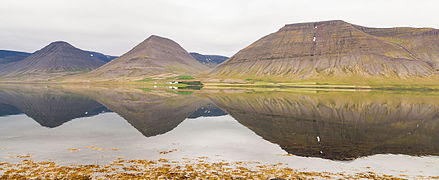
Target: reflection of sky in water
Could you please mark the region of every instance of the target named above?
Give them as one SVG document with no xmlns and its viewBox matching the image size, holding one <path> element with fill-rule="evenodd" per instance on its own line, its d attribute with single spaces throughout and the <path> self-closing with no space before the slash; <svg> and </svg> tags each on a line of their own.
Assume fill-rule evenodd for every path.
<svg viewBox="0 0 439 180">
<path fill-rule="evenodd" d="M 156 159 L 163 158 L 180 160 L 184 158 L 207 156 L 213 160 L 218 159 L 233 161 L 257 161 L 267 163 L 287 163 L 289 167 L 314 171 L 320 171 L 351 172 L 371 170 L 389 174 L 415 174 L 438 175 L 437 166 L 439 159 L 435 157 L 413 157 L 405 155 L 376 155 L 346 162 L 327 160 L 319 158 L 310 158 L 295 156 L 281 156 L 286 153 L 277 145 L 263 139 L 228 115 L 215 117 L 201 117 L 194 119 L 186 119 L 173 130 L 164 134 L 146 138 L 116 113 L 104 113 L 97 116 L 75 119 L 57 128 L 44 128 L 31 119 L 23 115 L 17 115 L 0 118 L 0 159 L 8 161 L 15 161 L 5 156 L 10 156 L 9 152 L 16 154 L 25 154 L 30 153 L 35 160 L 43 160 L 52 159 L 57 162 L 66 163 L 76 162 L 81 163 L 106 163 L 120 157 L 127 159 Z M 160 152 L 173 150 L 177 150 L 167 154 L 160 154 Z M 72 149 L 81 149 L 75 153 L 65 149 Z"/>
<path fill-rule="evenodd" d="M 147 138 L 140 133 L 123 119 L 115 113 L 106 113 L 93 117 L 76 119 L 56 128 L 51 129 L 42 127 L 30 119 L 20 115 L 1 119 L 1 128 L 2 148 L 8 148 L 6 152 L 14 152 L 18 154 L 32 153 L 36 159 L 52 159 L 67 162 L 75 160 L 93 162 L 100 159 L 101 153 L 105 156 L 114 155 L 115 157 L 106 158 L 101 160 L 113 159 L 116 157 L 154 159 L 159 158 L 159 152 L 168 150 L 177 149 L 176 153 L 169 153 L 168 155 L 177 158 L 183 154 L 195 157 L 202 156 L 213 156 L 220 155 L 232 160 L 247 160 L 259 157 L 267 158 L 279 154 L 286 153 L 276 145 L 262 139 L 246 128 L 238 123 L 229 116 L 224 116 L 207 118 L 187 119 L 176 128 L 168 133 Z M 94 151 L 86 146 L 95 146 L 104 150 Z M 65 149 L 82 149 L 76 152 L 70 152 Z M 113 148 L 120 149 L 113 152 Z"/>
</svg>

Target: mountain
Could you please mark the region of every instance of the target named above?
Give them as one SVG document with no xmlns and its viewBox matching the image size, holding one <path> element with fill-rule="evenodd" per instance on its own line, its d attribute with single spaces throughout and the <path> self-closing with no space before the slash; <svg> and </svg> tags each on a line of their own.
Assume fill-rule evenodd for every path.
<svg viewBox="0 0 439 180">
<path fill-rule="evenodd" d="M 0 50 L 0 64 L 5 64 L 7 63 L 19 61 L 24 59 L 31 55 L 32 53 L 23 52 L 4 50 Z M 91 56 L 93 56 L 105 62 L 109 62 L 114 59 L 118 57 L 119 56 L 112 56 L 103 54 L 98 52 L 88 51 L 83 51 L 85 52 Z"/>
<path fill-rule="evenodd" d="M 219 64 L 220 64 L 226 60 L 228 59 L 228 57 L 216 55 L 204 55 L 197 53 L 192 53 L 194 52 L 190 53 L 197 61 L 211 68 L 213 68 Z"/>
<path fill-rule="evenodd" d="M 0 70 L 0 75 L 4 78 L 27 80 L 32 79 L 41 79 L 54 78 L 67 75 L 89 71 L 105 64 L 106 63 L 88 53 L 73 46 L 66 42 L 58 41 L 52 43 L 22 60 L 13 63 L 9 63 L 7 66 L 3 66 Z"/>
<path fill-rule="evenodd" d="M 435 76 L 439 68 L 439 30 L 430 28 L 371 28 L 354 25 L 340 20 L 304 23 L 286 25 L 278 31 L 260 39 L 240 51 L 228 60 L 218 66 L 210 73 L 215 76 L 249 78 L 298 79 L 312 79 L 317 78 L 338 79 L 359 77 L 374 78 L 393 78 L 404 79 L 414 77 L 422 77 Z"/>
<path fill-rule="evenodd" d="M 32 53 L 23 52 L 15 51 L 4 50 L 0 50 L 0 69 L 9 65 L 11 65 L 8 63 L 12 63 L 17 62 L 23 60 L 32 54 Z M 106 63 L 116 58 L 117 58 L 117 56 L 113 56 L 107 55 L 101 53 L 90 51 L 83 51 L 88 54 L 90 54 L 89 55 L 101 60 L 102 61 L 106 62 Z"/>
<path fill-rule="evenodd" d="M 209 69 L 208 67 L 200 63 L 196 60 L 185 50 L 177 43 L 169 39 L 153 35 L 148 38 L 128 52 L 118 58 L 115 59 L 101 67 L 89 73 L 85 74 L 82 78 L 105 79 L 112 79 L 124 77 L 133 77 L 135 78 L 147 76 L 164 76 L 187 75 L 195 74 Z"/>
<path fill-rule="evenodd" d="M 14 51 L 4 50 L 0 50 L 0 64 L 5 64 L 22 60 L 32 54 L 30 53 Z"/>
</svg>

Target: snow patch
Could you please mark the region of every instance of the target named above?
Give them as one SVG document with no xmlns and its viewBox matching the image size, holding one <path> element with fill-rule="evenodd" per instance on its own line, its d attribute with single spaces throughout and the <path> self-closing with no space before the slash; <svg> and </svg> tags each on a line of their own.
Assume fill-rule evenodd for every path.
<svg viewBox="0 0 439 180">
<path fill-rule="evenodd" d="M 316 41 L 316 37 L 314 35 L 313 40 L 314 43 Z"/>
</svg>

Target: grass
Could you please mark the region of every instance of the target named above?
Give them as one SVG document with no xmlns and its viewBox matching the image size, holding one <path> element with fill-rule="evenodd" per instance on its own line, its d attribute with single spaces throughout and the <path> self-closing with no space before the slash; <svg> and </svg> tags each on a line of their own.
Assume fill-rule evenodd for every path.
<svg viewBox="0 0 439 180">
<path fill-rule="evenodd" d="M 359 85 L 352 83 L 343 83 L 337 82 L 333 83 L 329 82 L 306 82 L 288 83 L 284 82 L 280 83 L 256 82 L 254 83 L 241 84 L 231 83 L 205 83 L 204 86 L 207 87 L 251 87 L 274 88 L 272 87 L 281 88 L 305 88 L 328 89 L 363 89 L 386 90 L 402 90 L 425 91 L 439 91 L 439 85 L 435 84 L 424 84 L 408 83 L 404 84 L 400 83 L 371 83 L 368 85 Z"/>
<path fill-rule="evenodd" d="M 427 91 L 439 91 L 439 77 L 435 77 L 421 78 L 421 77 L 402 79 L 393 77 L 385 78 L 364 77 L 358 76 L 352 76 L 348 77 L 341 77 L 337 78 L 333 77 L 326 77 L 310 79 L 299 79 L 295 78 L 287 79 L 277 79 L 269 78 L 262 79 L 247 77 L 242 77 L 237 79 L 245 79 L 247 83 L 230 83 L 218 82 L 214 83 L 206 82 L 204 84 L 205 86 L 216 87 L 263 87 L 270 88 L 274 87 L 279 88 L 310 88 L 343 89 L 365 89 L 388 90 L 404 90 Z M 224 79 L 228 77 L 222 77 L 219 79 Z"/>
<path fill-rule="evenodd" d="M 172 79 L 187 80 L 196 79 L 194 77 L 190 76 L 178 76 L 176 77 L 170 79 Z"/>
</svg>

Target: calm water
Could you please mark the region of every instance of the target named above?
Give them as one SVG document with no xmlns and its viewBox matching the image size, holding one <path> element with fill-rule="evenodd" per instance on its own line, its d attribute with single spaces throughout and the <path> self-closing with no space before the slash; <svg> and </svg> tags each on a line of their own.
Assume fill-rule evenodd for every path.
<svg viewBox="0 0 439 180">
<path fill-rule="evenodd" d="M 155 159 L 164 158 L 177 160 L 205 156 L 213 160 L 242 161 L 255 161 L 269 164 L 282 163 L 291 168 L 311 171 L 352 172 L 370 171 L 395 175 L 418 175 L 439 176 L 439 95 L 429 92 L 329 92 L 305 90 L 279 90 L 282 92 L 269 92 L 249 90 L 220 90 L 204 89 L 197 91 L 183 91 L 125 86 L 113 87 L 2 85 L 0 89 L 0 161 L 17 162 L 21 160 L 18 156 L 28 155 L 35 160 L 50 160 L 65 164 L 107 163 L 118 158 L 131 159 Z"/>
</svg>

